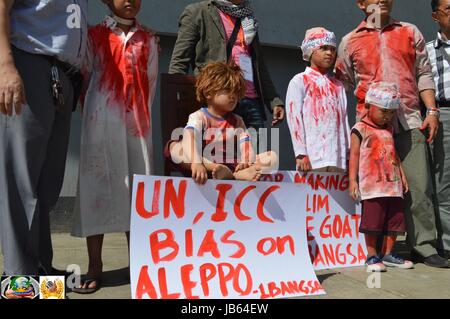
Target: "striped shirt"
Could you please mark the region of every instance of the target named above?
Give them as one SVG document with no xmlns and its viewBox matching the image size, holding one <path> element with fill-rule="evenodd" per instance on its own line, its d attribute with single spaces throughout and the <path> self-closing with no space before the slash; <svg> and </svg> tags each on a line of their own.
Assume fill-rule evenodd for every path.
<svg viewBox="0 0 450 319">
<path fill-rule="evenodd" d="M 226 164 L 248 163 L 254 161 L 254 154 L 250 135 L 247 131 L 243 119 L 239 116 L 230 112 L 224 117 L 216 116 L 210 113 L 206 107 L 205 107 L 191 114 L 190 115 L 185 129 L 192 129 L 200 134 L 203 139 L 202 147 L 203 151 L 203 157 L 215 163 Z"/>
<path fill-rule="evenodd" d="M 427 48 L 430 59 L 432 66 L 432 72 L 434 77 L 434 81 L 436 86 L 436 99 L 439 103 L 441 107 L 445 105 L 450 107 L 450 40 L 445 39 L 439 31 L 437 37 L 434 41 L 432 41 L 427 44 Z"/>
</svg>

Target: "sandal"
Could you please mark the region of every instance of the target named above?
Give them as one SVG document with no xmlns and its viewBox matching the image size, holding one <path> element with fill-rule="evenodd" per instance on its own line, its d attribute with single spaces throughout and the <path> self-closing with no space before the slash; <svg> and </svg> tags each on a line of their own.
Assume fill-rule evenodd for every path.
<svg viewBox="0 0 450 319">
<path fill-rule="evenodd" d="M 81 287 L 75 287 L 71 289 L 73 293 L 74 292 L 80 294 L 90 294 L 94 293 L 101 288 L 101 279 L 97 278 L 89 278 L 91 279 L 87 279 L 82 282 Z M 97 283 L 96 284 L 95 288 L 89 288 L 89 285 L 93 283 Z M 83 288 L 83 286 L 86 286 L 86 288 Z"/>
</svg>

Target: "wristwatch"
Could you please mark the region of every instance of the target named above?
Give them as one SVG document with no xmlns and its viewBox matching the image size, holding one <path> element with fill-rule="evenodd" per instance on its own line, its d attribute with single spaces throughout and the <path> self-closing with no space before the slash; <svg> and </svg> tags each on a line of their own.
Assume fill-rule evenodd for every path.
<svg viewBox="0 0 450 319">
<path fill-rule="evenodd" d="M 426 115 L 432 115 L 437 117 L 438 120 L 440 117 L 440 110 L 437 108 L 428 108 L 426 112 Z"/>
</svg>

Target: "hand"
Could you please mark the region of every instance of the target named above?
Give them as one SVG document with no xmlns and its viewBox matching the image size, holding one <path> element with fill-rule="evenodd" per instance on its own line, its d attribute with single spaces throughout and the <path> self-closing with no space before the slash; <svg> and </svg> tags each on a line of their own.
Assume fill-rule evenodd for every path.
<svg viewBox="0 0 450 319">
<path fill-rule="evenodd" d="M 191 165 L 192 175 L 193 180 L 198 184 L 203 185 L 207 182 L 208 178 L 208 175 L 206 167 L 202 164 L 195 163 Z"/>
<path fill-rule="evenodd" d="M 428 127 L 429 131 L 429 136 L 427 140 L 427 143 L 431 143 L 435 138 L 437 134 L 439 127 L 439 121 L 437 117 L 433 115 L 427 115 L 424 121 L 420 130 L 425 131 Z"/>
<path fill-rule="evenodd" d="M 350 196 L 353 200 L 357 201 L 360 195 L 359 190 L 359 186 L 357 182 L 355 181 L 350 181 L 349 186 L 349 190 Z"/>
<path fill-rule="evenodd" d="M 312 167 L 308 156 L 302 155 L 301 155 L 296 158 L 296 167 L 298 171 L 307 172 L 312 170 Z"/>
<path fill-rule="evenodd" d="M 13 107 L 14 105 L 16 115 L 20 115 L 22 110 L 22 106 L 26 103 L 24 86 L 21 78 L 15 66 L 11 64 L 8 64 L 0 67 L 0 113 L 5 115 L 12 116 L 13 112 Z"/>
<path fill-rule="evenodd" d="M 407 194 L 409 191 L 409 186 L 406 178 L 403 174 L 402 176 L 402 180 L 403 190 L 404 194 Z"/>
<path fill-rule="evenodd" d="M 285 111 L 283 106 L 275 106 L 273 110 L 273 117 L 272 126 L 274 126 L 282 122 L 285 116 Z"/>
<path fill-rule="evenodd" d="M 250 163 L 240 163 L 236 166 L 235 171 L 236 172 L 246 169 L 250 167 Z"/>
</svg>

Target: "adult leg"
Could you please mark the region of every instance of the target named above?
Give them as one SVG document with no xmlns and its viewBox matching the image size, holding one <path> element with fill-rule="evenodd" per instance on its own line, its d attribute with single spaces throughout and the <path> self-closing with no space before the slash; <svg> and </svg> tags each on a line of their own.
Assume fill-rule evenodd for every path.
<svg viewBox="0 0 450 319">
<path fill-rule="evenodd" d="M 405 218 L 408 242 L 413 250 L 424 258 L 437 254 L 436 248 L 436 230 L 434 210 L 432 199 L 432 190 L 431 177 L 428 163 L 426 140 L 425 136 L 419 129 L 415 129 L 407 131 L 402 130 L 395 138 L 396 148 L 401 160 L 409 186 L 410 191 L 405 197 Z"/>
<path fill-rule="evenodd" d="M 441 126 L 437 136 L 432 146 L 433 170 L 435 181 L 435 185 L 437 205 L 437 212 L 438 240 L 439 248 L 450 252 L 450 110 L 443 108 L 441 111 Z"/>
<path fill-rule="evenodd" d="M 48 146 L 53 136 L 63 133 L 53 131 L 56 119 L 56 111 L 51 94 L 51 65 L 45 58 L 13 49 L 14 59 L 25 86 L 26 97 L 28 102 L 21 115 L 8 118 L 3 117 L 3 124 L 0 130 L 0 146 L 3 154 L 0 160 L 0 187 L 3 192 L 0 209 L 2 218 L 1 228 L 4 259 L 4 269 L 7 274 L 36 274 L 39 265 L 43 263 L 41 259 L 41 251 L 46 256 L 45 264 L 51 263 L 51 244 L 49 240 L 48 213 L 47 209 L 52 189 L 43 189 L 41 185 L 49 173 L 49 165 L 46 158 L 49 152 Z M 44 191 L 47 195 L 44 200 L 40 199 Z M 67 94 L 67 83 L 63 83 Z"/>
<path fill-rule="evenodd" d="M 260 137 L 259 130 L 265 127 L 265 118 L 264 107 L 260 104 L 259 100 L 245 98 L 240 101 L 234 111 L 234 113 L 242 117 L 247 129 L 248 129 L 251 136 L 254 149 L 258 150 L 261 144 L 259 139 Z M 259 152 L 255 152 L 256 155 Z"/>
<path fill-rule="evenodd" d="M 78 293 L 93 293 L 100 287 L 101 283 L 102 270 L 103 266 L 102 261 L 102 250 L 104 234 L 98 235 L 90 236 L 86 238 L 89 262 L 88 269 L 84 282 L 78 287 L 73 288 L 72 291 Z"/>
</svg>

